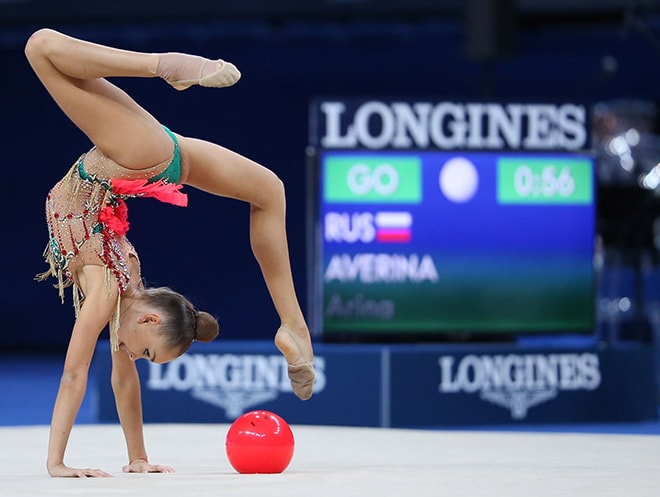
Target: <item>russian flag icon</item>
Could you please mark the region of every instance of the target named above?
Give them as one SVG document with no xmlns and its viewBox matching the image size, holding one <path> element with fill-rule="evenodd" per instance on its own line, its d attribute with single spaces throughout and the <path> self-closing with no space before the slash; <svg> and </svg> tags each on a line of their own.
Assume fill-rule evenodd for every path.
<svg viewBox="0 0 660 497">
<path fill-rule="evenodd" d="M 376 234 L 376 238 L 378 242 L 387 243 L 406 243 L 411 241 L 412 216 L 410 212 L 377 212 L 375 216 Z"/>
</svg>

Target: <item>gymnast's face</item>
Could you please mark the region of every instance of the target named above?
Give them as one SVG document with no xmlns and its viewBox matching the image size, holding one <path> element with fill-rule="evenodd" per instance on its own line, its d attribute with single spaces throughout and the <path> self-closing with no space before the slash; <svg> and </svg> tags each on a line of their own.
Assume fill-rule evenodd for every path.
<svg viewBox="0 0 660 497">
<path fill-rule="evenodd" d="M 160 316 L 155 313 L 145 313 L 123 321 L 118 331 L 119 339 L 119 346 L 120 350 L 126 353 L 132 361 L 140 359 L 146 359 L 156 363 L 164 363 L 172 360 L 178 356 L 171 348 L 166 345 L 163 336 L 160 332 L 159 328 L 160 322 Z"/>
</svg>

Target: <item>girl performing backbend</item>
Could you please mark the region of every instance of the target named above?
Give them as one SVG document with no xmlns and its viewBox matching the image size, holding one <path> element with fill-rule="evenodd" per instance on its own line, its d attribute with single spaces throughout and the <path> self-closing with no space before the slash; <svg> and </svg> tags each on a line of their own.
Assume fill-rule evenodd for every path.
<svg viewBox="0 0 660 497">
<path fill-rule="evenodd" d="M 101 331 L 109 324 L 112 359 L 112 386 L 129 456 L 124 472 L 172 472 L 171 467 L 150 464 L 144 444 L 139 380 L 134 361 L 141 357 L 161 364 L 182 355 L 194 341 L 212 341 L 218 334 L 218 323 L 212 315 L 198 310 L 184 297 L 168 288 L 144 288 L 137 253 L 126 237 L 128 226 L 125 198 L 148 196 L 184 207 L 188 199 L 181 187 L 187 184 L 213 194 L 242 200 L 250 204 L 250 241 L 280 320 L 274 341 L 288 363 L 288 371 L 294 393 L 304 401 L 311 396 L 314 382 L 313 353 L 309 331 L 297 299 L 291 272 L 285 226 L 285 196 L 283 184 L 272 171 L 217 144 L 172 133 L 119 88 L 107 81 L 107 77 L 161 77 L 179 91 L 196 84 L 209 87 L 233 86 L 241 76 L 233 64 L 180 53 L 149 54 L 116 49 L 75 39 L 46 28 L 33 33 L 24 49 L 30 65 L 59 107 L 95 145 L 78 159 L 62 180 L 50 191 L 45 205 L 50 238 L 44 256 L 51 267 L 40 277 L 56 276 L 62 299 L 64 287 L 72 286 L 76 315 L 52 417 L 46 469 L 51 476 L 109 476 L 102 470 L 69 468 L 64 462 L 65 449 L 86 389 L 89 366 Z"/>
</svg>

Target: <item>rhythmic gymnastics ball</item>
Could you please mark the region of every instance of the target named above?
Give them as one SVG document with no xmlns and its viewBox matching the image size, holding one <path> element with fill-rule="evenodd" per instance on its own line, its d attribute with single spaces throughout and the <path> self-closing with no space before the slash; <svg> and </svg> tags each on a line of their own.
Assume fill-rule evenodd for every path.
<svg viewBox="0 0 660 497">
<path fill-rule="evenodd" d="M 240 474 L 261 474 L 282 473 L 288 466 L 293 456 L 295 443 L 293 432 L 287 422 L 277 414 L 267 411 L 259 410 L 246 413 L 234 420 L 227 433 L 225 443 L 226 454 L 231 465 Z"/>
</svg>

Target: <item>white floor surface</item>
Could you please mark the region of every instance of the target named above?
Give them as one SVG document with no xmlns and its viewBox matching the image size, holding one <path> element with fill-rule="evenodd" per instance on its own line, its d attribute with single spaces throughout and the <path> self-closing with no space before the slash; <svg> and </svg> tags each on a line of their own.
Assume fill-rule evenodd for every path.
<svg viewBox="0 0 660 497">
<path fill-rule="evenodd" d="M 273 475 L 242 475 L 235 472 L 226 457 L 223 443 L 229 425 L 145 425 L 145 434 L 151 462 L 172 465 L 176 474 L 121 474 L 121 466 L 126 463 L 123 439 L 118 425 L 83 425 L 74 427 L 65 461 L 72 466 L 97 467 L 115 475 L 111 478 L 81 480 L 49 478 L 45 470 L 48 427 L 0 427 L 0 497 L 28 496 L 109 496 L 120 495 L 172 497 L 233 496 L 267 497 L 349 497 L 353 496 L 440 497 L 462 496 L 471 497 L 551 497 L 648 497 L 660 495 L 660 437 L 645 435 L 434 431 L 302 426 L 292 426 L 296 440 L 294 458 L 284 473 Z"/>
</svg>

